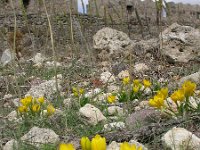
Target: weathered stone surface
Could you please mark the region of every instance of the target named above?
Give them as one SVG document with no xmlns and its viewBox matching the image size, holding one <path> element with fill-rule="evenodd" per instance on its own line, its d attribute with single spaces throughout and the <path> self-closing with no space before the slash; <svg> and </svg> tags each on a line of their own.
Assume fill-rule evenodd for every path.
<svg viewBox="0 0 200 150">
<path fill-rule="evenodd" d="M 120 87 L 115 85 L 108 85 L 107 88 L 107 92 L 110 93 L 117 93 L 120 89 Z"/>
<path fill-rule="evenodd" d="M 41 53 L 37 53 L 31 60 L 32 60 L 34 64 L 41 64 L 46 60 L 45 55 L 44 57 Z"/>
<path fill-rule="evenodd" d="M 125 123 L 123 122 L 112 122 L 114 123 L 105 124 L 103 130 L 104 132 L 108 132 L 114 130 L 121 130 L 125 128 Z"/>
<path fill-rule="evenodd" d="M 15 110 L 13 111 L 7 115 L 8 120 L 11 121 L 18 122 L 23 118 L 18 118 L 17 113 Z"/>
<path fill-rule="evenodd" d="M 9 63 L 13 60 L 14 60 L 14 53 L 13 55 L 10 49 L 6 49 L 3 53 L 1 57 L 1 62 L 3 65 L 4 66 Z"/>
<path fill-rule="evenodd" d="M 146 125 L 153 122 L 157 122 L 155 121 L 161 117 L 160 113 L 156 111 L 153 109 L 143 109 L 138 111 L 137 111 L 133 113 L 129 116 L 127 117 L 125 123 L 126 121 L 126 125 L 130 128 L 133 129 L 139 126 Z"/>
<path fill-rule="evenodd" d="M 86 104 L 83 108 L 82 106 L 79 111 L 81 116 L 86 119 L 85 120 L 85 121 L 92 125 L 94 125 L 98 124 L 98 123 L 106 120 L 106 118 L 99 109 L 94 106 L 90 104 Z"/>
<path fill-rule="evenodd" d="M 134 71 L 137 73 L 142 73 L 148 70 L 149 70 L 149 68 L 146 64 L 142 63 L 139 63 L 134 66 Z"/>
<path fill-rule="evenodd" d="M 56 91 L 56 82 L 54 77 L 52 80 L 47 81 L 35 86 L 32 86 L 30 90 L 27 92 L 26 96 L 30 95 L 35 98 L 41 97 L 44 96 L 48 98 L 50 98 L 52 94 L 54 94 Z M 58 76 L 58 90 L 61 89 L 61 85 L 60 85 L 62 81 L 62 75 L 58 75 L 57 78 Z"/>
<path fill-rule="evenodd" d="M 100 80 L 105 84 L 106 83 L 110 83 L 115 81 L 115 79 L 114 75 L 113 75 L 109 72 L 108 71 L 101 73 L 100 78 Z"/>
<path fill-rule="evenodd" d="M 123 116 L 124 115 L 124 111 L 123 108 L 122 108 L 118 106 L 110 106 L 110 108 L 109 106 L 107 110 L 109 115 L 116 115 Z"/>
<path fill-rule="evenodd" d="M 18 149 L 18 142 L 16 140 L 12 139 L 13 140 L 8 141 L 3 148 L 3 150 L 14 150 Z"/>
<path fill-rule="evenodd" d="M 32 127 L 34 128 L 31 128 L 29 132 L 22 137 L 21 136 L 21 140 L 29 143 L 38 147 L 41 145 L 39 144 L 45 144 L 50 143 L 54 144 L 59 141 L 59 137 L 54 131 L 50 129 L 44 128 Z"/>
<path fill-rule="evenodd" d="M 195 29 L 189 26 L 182 26 L 176 23 L 175 23 L 171 25 L 171 26 L 164 30 L 162 34 L 160 34 L 160 38 L 162 38 L 162 54 L 166 56 L 168 61 L 172 63 L 177 62 L 187 62 L 191 60 L 198 59 L 200 56 L 200 43 L 199 41 L 200 37 L 200 33 L 198 29 Z"/>
<path fill-rule="evenodd" d="M 200 84 L 200 71 L 199 71 L 195 73 L 181 78 L 179 81 L 179 85 L 183 84 L 185 81 L 189 80 L 195 82 L 196 84 Z"/>
<path fill-rule="evenodd" d="M 174 127 L 165 134 L 162 138 L 162 140 L 165 146 L 173 150 L 190 150 L 188 149 L 195 150 L 199 150 L 200 146 L 200 139 L 196 136 L 190 132 L 183 128 L 178 128 Z"/>
<path fill-rule="evenodd" d="M 106 55 L 110 57 L 120 56 L 121 55 L 123 51 L 127 49 L 127 47 L 131 45 L 131 41 L 128 36 L 124 33 L 120 31 L 107 27 L 98 31 L 93 37 L 94 44 L 94 48 L 100 52 L 100 55 Z"/>
<path fill-rule="evenodd" d="M 130 77 L 129 71 L 128 70 L 124 70 L 122 71 L 118 74 L 118 78 L 121 79 L 125 78 L 126 77 Z"/>
</svg>

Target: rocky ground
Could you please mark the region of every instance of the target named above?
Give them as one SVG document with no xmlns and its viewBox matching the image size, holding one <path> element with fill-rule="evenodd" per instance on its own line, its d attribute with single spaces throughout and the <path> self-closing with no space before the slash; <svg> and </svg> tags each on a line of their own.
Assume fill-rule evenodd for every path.
<svg viewBox="0 0 200 150">
<path fill-rule="evenodd" d="M 197 94 L 199 89 L 200 77 L 199 63 L 200 61 L 200 30 L 187 26 L 181 26 L 175 23 L 163 31 L 159 38 L 137 41 L 132 41 L 125 33 L 109 28 L 104 28 L 98 31 L 94 36 L 93 51 L 91 54 L 83 55 L 79 52 L 79 57 L 75 58 L 71 57 L 61 57 L 55 61 L 41 53 L 38 53 L 30 59 L 22 58 L 18 61 L 14 61 L 8 49 L 3 53 L 1 58 L 0 87 L 0 145 L 3 150 L 22 149 L 56 149 L 61 142 L 69 143 L 73 143 L 76 148 L 80 150 L 80 137 L 87 136 L 91 138 L 98 134 L 106 138 L 108 150 L 115 150 L 119 149 L 119 143 L 126 141 L 143 147 L 143 149 L 159 149 L 186 150 L 191 149 L 198 150 L 200 147 L 199 111 L 188 115 L 187 117 L 182 117 L 166 116 L 161 112 L 149 106 L 148 101 L 156 92 L 161 87 L 169 87 L 169 95 L 186 80 L 191 80 L 197 84 Z M 44 117 L 43 110 L 40 110 L 42 114 L 25 117 L 20 115 L 17 109 L 21 104 L 21 99 L 30 94 L 33 98 L 45 97 L 45 104 L 51 103 L 55 108 L 54 114 L 48 117 Z M 129 101 L 121 102 L 118 94 L 122 91 L 123 84 L 122 81 L 126 78 L 142 80 L 147 79 L 151 81 L 153 87 L 142 90 L 142 95 Z M 116 98 L 115 102 L 109 103 L 108 96 L 114 94 Z M 199 98 L 197 98 L 196 102 L 199 107 Z M 11 61 L 7 61 L 9 57 Z"/>
</svg>

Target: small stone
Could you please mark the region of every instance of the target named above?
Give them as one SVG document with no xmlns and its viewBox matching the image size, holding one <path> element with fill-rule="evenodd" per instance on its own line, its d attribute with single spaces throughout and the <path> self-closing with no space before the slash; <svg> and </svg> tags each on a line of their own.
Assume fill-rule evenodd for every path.
<svg viewBox="0 0 200 150">
<path fill-rule="evenodd" d="M 108 145 L 107 150 L 120 150 L 120 144 L 115 141 L 113 141 Z"/>
<path fill-rule="evenodd" d="M 115 85 L 108 85 L 107 88 L 107 92 L 110 93 L 118 93 L 118 92 L 120 89 L 120 87 Z"/>
<path fill-rule="evenodd" d="M 34 128 L 31 128 L 29 132 L 22 137 L 21 138 L 22 141 L 25 141 L 32 145 L 34 145 L 38 147 L 41 145 L 39 144 L 47 144 L 49 143 L 54 144 L 58 142 L 59 141 L 59 137 L 53 130 L 46 128 L 32 127 Z"/>
<path fill-rule="evenodd" d="M 107 71 L 102 73 L 101 72 L 100 79 L 104 84 L 109 83 L 115 82 L 115 78 L 114 75 L 113 75 L 109 72 Z"/>
<path fill-rule="evenodd" d="M 134 140 L 130 140 L 129 143 L 129 144 L 133 144 L 136 145 L 137 148 L 142 147 L 142 150 L 148 150 L 144 145 Z"/>
<path fill-rule="evenodd" d="M 112 115 L 116 115 L 123 116 L 124 114 L 124 112 L 123 108 L 122 108 L 118 106 L 111 106 L 107 108 L 108 114 L 112 116 Z"/>
<path fill-rule="evenodd" d="M 13 111 L 7 115 L 8 120 L 11 121 L 18 122 L 23 118 L 18 118 L 17 112 L 15 110 Z"/>
<path fill-rule="evenodd" d="M 54 65 L 55 65 L 57 66 L 55 67 L 61 67 L 63 65 L 61 63 L 57 62 L 56 61 L 55 64 L 53 63 L 55 62 L 54 61 L 48 61 L 45 63 L 45 67 L 51 68 L 55 66 Z"/>
<path fill-rule="evenodd" d="M 63 103 L 66 108 L 70 108 L 72 105 L 72 99 L 70 98 L 66 98 L 68 99 L 64 99 L 63 102 Z"/>
<path fill-rule="evenodd" d="M 18 149 L 18 142 L 16 140 L 12 139 L 13 140 L 8 141 L 3 148 L 3 150 L 14 150 Z"/>
<path fill-rule="evenodd" d="M 123 122 L 112 122 L 114 123 L 105 124 L 103 130 L 104 132 L 108 132 L 114 130 L 121 130 L 125 128 L 125 123 Z"/>
<path fill-rule="evenodd" d="M 8 95 L 4 95 L 3 99 L 9 99 L 13 97 L 12 94 L 6 94 Z"/>
<path fill-rule="evenodd" d="M 85 120 L 85 121 L 92 125 L 95 125 L 99 123 L 100 122 L 102 122 L 106 120 L 106 118 L 99 109 L 94 106 L 90 104 L 86 104 L 83 108 L 82 106 L 79 111 L 81 116 L 86 119 Z"/>
<path fill-rule="evenodd" d="M 149 70 L 149 68 L 146 64 L 142 63 L 138 63 L 140 64 L 136 64 L 134 67 L 134 71 L 137 73 L 142 73 Z"/>
<path fill-rule="evenodd" d="M 145 108 L 149 108 L 149 101 L 142 101 L 139 103 L 139 107 L 144 109 Z"/>
<path fill-rule="evenodd" d="M 31 60 L 36 64 L 42 64 L 45 60 L 46 59 L 41 53 L 37 53 Z"/>
<path fill-rule="evenodd" d="M 200 138 L 197 137 L 197 136 L 183 128 L 177 128 L 175 127 L 170 130 L 162 137 L 162 141 L 165 146 L 173 150 L 182 150 L 186 148 L 187 149 L 195 150 L 199 150 L 200 146 Z"/>
<path fill-rule="evenodd" d="M 118 78 L 121 79 L 125 78 L 126 77 L 130 77 L 129 71 L 128 70 L 124 70 L 122 71 L 118 74 Z"/>
</svg>

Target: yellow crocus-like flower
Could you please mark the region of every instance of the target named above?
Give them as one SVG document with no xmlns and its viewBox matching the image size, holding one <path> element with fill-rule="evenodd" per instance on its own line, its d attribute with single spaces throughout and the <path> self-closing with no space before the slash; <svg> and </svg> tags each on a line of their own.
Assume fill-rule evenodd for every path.
<svg viewBox="0 0 200 150">
<path fill-rule="evenodd" d="M 82 87 L 81 89 L 80 87 L 79 92 L 81 95 L 84 94 L 85 91 Z"/>
<path fill-rule="evenodd" d="M 144 87 L 147 88 L 151 86 L 151 82 L 148 80 L 144 79 L 143 82 Z"/>
<path fill-rule="evenodd" d="M 40 110 L 40 105 L 38 104 L 33 104 L 32 107 L 32 111 L 35 112 L 39 112 Z"/>
<path fill-rule="evenodd" d="M 114 95 L 110 95 L 107 97 L 107 101 L 110 103 L 114 103 L 116 100 L 116 96 Z"/>
<path fill-rule="evenodd" d="M 47 112 L 49 116 L 53 114 L 54 114 L 55 110 L 56 109 L 52 106 L 54 105 L 49 104 L 47 107 Z"/>
<path fill-rule="evenodd" d="M 91 142 L 88 137 L 82 137 L 81 140 L 81 146 L 82 150 L 91 150 Z"/>
<path fill-rule="evenodd" d="M 181 101 L 183 101 L 185 97 L 185 94 L 183 89 L 178 89 L 180 90 L 175 91 L 170 97 L 174 102 Z"/>
<path fill-rule="evenodd" d="M 43 98 L 45 97 L 39 97 L 38 100 L 39 103 L 43 104 L 45 99 Z"/>
<path fill-rule="evenodd" d="M 140 87 L 141 86 L 138 86 L 134 85 L 133 88 L 133 92 L 136 93 L 139 91 Z"/>
<path fill-rule="evenodd" d="M 75 150 L 74 146 L 73 145 L 69 143 L 70 144 L 61 143 L 59 146 L 59 150 Z"/>
<path fill-rule="evenodd" d="M 124 85 L 126 85 L 130 83 L 130 77 L 126 77 L 122 79 L 124 80 L 122 81 Z"/>
<path fill-rule="evenodd" d="M 130 144 L 127 142 L 125 142 L 120 145 L 120 150 L 142 150 L 142 147 L 141 146 L 137 148 L 135 144 Z"/>
<path fill-rule="evenodd" d="M 20 100 L 21 104 L 25 106 L 28 106 L 32 101 L 32 96 L 28 96 Z"/>
<path fill-rule="evenodd" d="M 27 112 L 28 110 L 29 109 L 25 106 L 23 105 L 18 107 L 18 111 L 21 113 Z"/>
<path fill-rule="evenodd" d="M 135 86 L 139 86 L 140 82 L 140 80 L 137 79 L 133 80 L 134 87 Z"/>
<path fill-rule="evenodd" d="M 154 98 L 149 100 L 149 105 L 153 107 L 155 107 L 159 109 L 164 106 L 164 99 L 165 101 L 163 94 L 158 94 L 154 96 Z"/>
<path fill-rule="evenodd" d="M 168 88 L 162 88 L 158 91 L 158 95 L 161 94 L 165 97 L 163 98 L 166 99 L 168 95 Z"/>
<path fill-rule="evenodd" d="M 105 138 L 100 136 L 101 135 L 97 135 L 92 139 L 91 144 L 91 149 L 94 150 L 106 150 L 106 139 Z"/>
<path fill-rule="evenodd" d="M 194 93 L 196 89 L 196 84 L 190 81 L 186 81 L 182 84 L 182 88 L 184 92 L 186 97 L 188 96 L 192 96 Z"/>
</svg>

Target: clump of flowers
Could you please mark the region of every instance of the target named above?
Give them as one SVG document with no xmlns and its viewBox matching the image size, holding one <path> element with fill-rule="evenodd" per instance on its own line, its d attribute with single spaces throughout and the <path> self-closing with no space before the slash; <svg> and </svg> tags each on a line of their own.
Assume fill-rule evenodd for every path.
<svg viewBox="0 0 200 150">
<path fill-rule="evenodd" d="M 117 96 L 113 94 L 109 94 L 111 95 L 108 95 L 107 99 L 108 103 L 112 103 L 116 102 Z"/>
<path fill-rule="evenodd" d="M 88 103 L 90 102 L 88 101 L 90 101 L 88 97 L 85 96 L 85 89 L 84 88 L 72 87 L 72 92 L 74 97 L 78 99 L 79 106 L 81 107 Z"/>
<path fill-rule="evenodd" d="M 122 79 L 122 83 L 123 83 L 121 90 L 119 93 L 118 99 L 119 97 L 119 102 L 122 102 L 133 101 L 133 100 L 141 98 L 144 94 L 144 90 L 148 89 L 146 88 L 151 88 L 152 83 L 148 80 L 144 79 L 143 82 L 141 80 L 137 79 L 134 79 L 131 83 L 130 77 L 126 77 Z"/>
<path fill-rule="evenodd" d="M 45 111 L 47 111 L 47 115 L 50 116 L 54 114 L 55 110 L 55 109 L 52 104 L 48 104 L 48 106 L 46 101 L 45 103 L 45 99 L 44 97 L 34 98 L 31 96 L 26 96 L 26 97 L 21 99 L 20 101 L 21 105 L 17 108 L 17 111 L 20 115 L 24 117 L 39 116 Z M 47 108 L 46 106 L 47 104 Z"/>
<path fill-rule="evenodd" d="M 195 98 L 192 96 L 194 96 L 196 88 L 196 84 L 193 82 L 189 81 L 185 81 L 180 88 L 173 92 L 170 96 L 170 98 L 172 102 L 169 102 L 169 100 L 166 100 L 167 98 L 168 89 L 166 88 L 162 89 L 159 91 L 157 93 L 153 98 L 149 100 L 149 105 L 156 108 L 164 111 L 168 113 L 170 112 L 171 114 L 176 115 L 184 115 L 189 112 L 191 112 L 200 111 L 198 110 L 200 107 L 200 103 L 196 102 L 196 107 L 193 106 L 195 105 L 190 102 L 191 98 Z M 172 109 L 172 104 L 170 103 L 172 103 L 176 106 L 176 110 L 175 111 L 173 107 Z"/>
<path fill-rule="evenodd" d="M 107 146 L 105 137 L 101 137 L 101 136 L 97 134 L 96 136 L 91 139 L 93 140 L 91 140 L 87 137 L 82 137 L 80 141 L 81 147 L 82 150 L 106 150 L 106 148 Z M 123 142 L 125 143 L 121 143 L 120 148 L 120 150 L 142 150 L 142 146 L 138 147 L 134 144 L 130 144 L 127 142 Z M 69 144 L 61 143 L 59 146 L 59 150 L 75 150 L 74 146 L 72 144 L 68 143 Z"/>
</svg>

